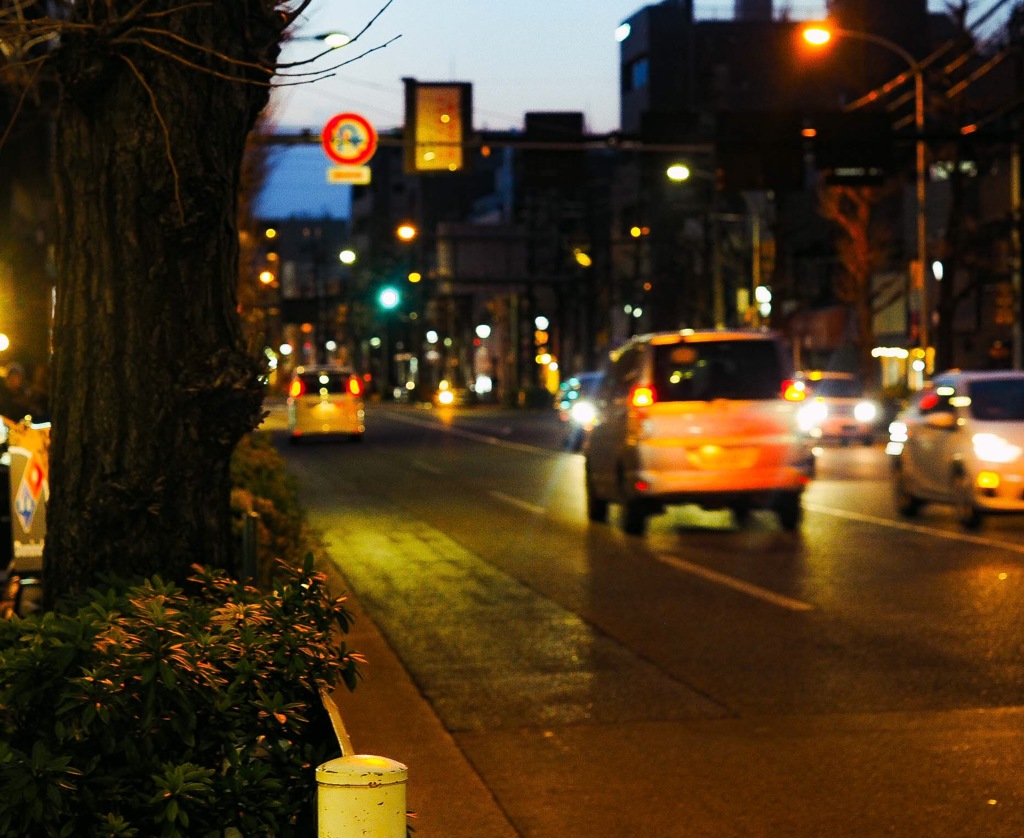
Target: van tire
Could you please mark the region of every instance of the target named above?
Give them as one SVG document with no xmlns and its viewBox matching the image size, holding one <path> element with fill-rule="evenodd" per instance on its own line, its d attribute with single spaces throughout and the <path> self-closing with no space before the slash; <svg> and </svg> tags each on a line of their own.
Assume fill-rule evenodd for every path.
<svg viewBox="0 0 1024 838">
<path fill-rule="evenodd" d="M 642 536 L 646 534 L 648 509 L 644 502 L 636 500 L 627 500 L 622 504 L 621 526 L 624 533 L 628 535 Z"/>
<path fill-rule="evenodd" d="M 597 523 L 606 523 L 608 519 L 608 514 L 609 504 L 607 500 L 598 497 L 595 492 L 591 478 L 588 474 L 585 480 L 585 487 L 587 514 L 588 520 Z"/>
<path fill-rule="evenodd" d="M 791 532 L 797 530 L 802 520 L 803 512 L 800 492 L 789 492 L 780 495 L 773 505 L 774 510 L 781 526 L 785 531 Z"/>
</svg>

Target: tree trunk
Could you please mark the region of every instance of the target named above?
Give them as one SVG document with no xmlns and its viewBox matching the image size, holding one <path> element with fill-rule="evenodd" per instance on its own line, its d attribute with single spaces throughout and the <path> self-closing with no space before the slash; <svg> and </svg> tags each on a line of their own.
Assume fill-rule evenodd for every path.
<svg viewBox="0 0 1024 838">
<path fill-rule="evenodd" d="M 282 20 L 261 0 L 192 4 L 178 0 L 113 0 L 105 4 L 79 4 L 73 22 L 95 25 L 63 36 L 58 62 L 62 84 L 55 169 L 59 220 L 52 393 L 51 497 L 45 557 L 47 603 L 82 590 L 107 573 L 124 578 L 157 573 L 181 581 L 195 562 L 232 569 L 229 462 L 235 443 L 258 422 L 262 394 L 258 362 L 245 350 L 236 305 L 238 249 L 236 205 L 244 141 L 267 97 L 269 73 L 225 60 L 228 55 L 266 66 L 276 57 Z M 134 25 L 172 30 L 179 38 L 143 32 Z M 167 50 L 211 72 L 170 59 Z M 139 19 L 133 8 L 144 7 L 147 17 Z"/>
</svg>

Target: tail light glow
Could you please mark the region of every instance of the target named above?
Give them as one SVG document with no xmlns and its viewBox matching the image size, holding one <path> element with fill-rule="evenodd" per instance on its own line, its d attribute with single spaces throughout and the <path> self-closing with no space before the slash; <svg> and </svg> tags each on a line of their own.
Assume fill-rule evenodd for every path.
<svg viewBox="0 0 1024 838">
<path fill-rule="evenodd" d="M 782 397 L 787 401 L 804 401 L 807 397 L 807 393 L 805 383 L 800 380 L 789 379 L 782 382 Z"/>
<path fill-rule="evenodd" d="M 361 379 L 356 376 L 350 376 L 347 382 L 347 391 L 353 396 L 361 396 L 363 392 L 363 384 Z"/>
<path fill-rule="evenodd" d="M 290 384 L 289 395 L 293 398 L 297 398 L 303 395 L 306 390 L 305 385 L 301 379 L 297 378 Z"/>
<path fill-rule="evenodd" d="M 651 387 L 637 384 L 633 386 L 630 392 L 629 399 L 629 403 L 631 407 L 648 407 L 654 405 L 657 399 L 655 390 Z"/>
</svg>

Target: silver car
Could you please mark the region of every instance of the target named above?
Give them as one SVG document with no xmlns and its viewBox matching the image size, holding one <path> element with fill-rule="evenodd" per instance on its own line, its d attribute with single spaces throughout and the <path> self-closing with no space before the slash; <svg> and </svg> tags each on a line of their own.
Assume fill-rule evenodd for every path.
<svg viewBox="0 0 1024 838">
<path fill-rule="evenodd" d="M 887 452 L 893 457 L 895 496 L 898 511 L 905 516 L 914 516 L 925 502 L 951 504 L 961 524 L 970 530 L 979 527 L 986 513 L 1024 513 L 1024 371 L 952 371 L 938 376 L 891 425 Z"/>
</svg>

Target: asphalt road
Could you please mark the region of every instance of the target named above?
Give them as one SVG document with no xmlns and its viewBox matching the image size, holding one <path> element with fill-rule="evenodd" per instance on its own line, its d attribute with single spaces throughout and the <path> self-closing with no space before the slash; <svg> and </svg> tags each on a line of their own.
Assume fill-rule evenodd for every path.
<svg viewBox="0 0 1024 838">
<path fill-rule="evenodd" d="M 961 532 L 948 509 L 929 508 L 911 524 L 894 515 L 882 447 L 828 448 L 804 500 L 806 519 L 799 533 L 784 533 L 769 513 L 756 513 L 740 527 L 728 513 L 678 509 L 653 519 L 646 538 L 626 537 L 615 525 L 588 524 L 584 510 L 581 456 L 560 450 L 561 430 L 553 414 L 470 410 L 443 412 L 373 404 L 364 443 L 283 446 L 290 467 L 299 477 L 312 520 L 323 529 L 349 584 L 522 836 L 767 836 L 872 835 L 1024 836 L 1024 519 L 992 519 L 977 535 Z"/>
</svg>

